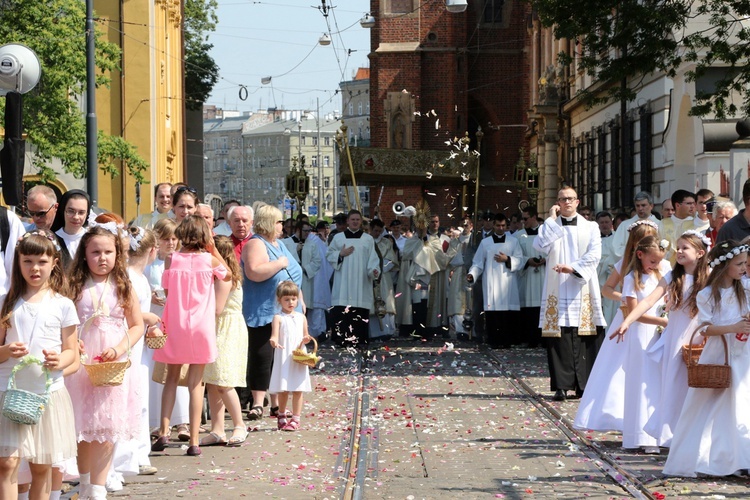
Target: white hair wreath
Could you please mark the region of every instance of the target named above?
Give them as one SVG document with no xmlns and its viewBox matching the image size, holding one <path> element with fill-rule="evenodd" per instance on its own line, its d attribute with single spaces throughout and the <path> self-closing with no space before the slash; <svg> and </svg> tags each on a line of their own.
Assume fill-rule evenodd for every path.
<svg viewBox="0 0 750 500">
<path fill-rule="evenodd" d="M 658 225 L 649 219 L 643 219 L 637 221 L 633 223 L 628 227 L 627 231 L 630 232 L 634 229 L 640 225 L 648 225 L 658 230 Z"/>
</svg>

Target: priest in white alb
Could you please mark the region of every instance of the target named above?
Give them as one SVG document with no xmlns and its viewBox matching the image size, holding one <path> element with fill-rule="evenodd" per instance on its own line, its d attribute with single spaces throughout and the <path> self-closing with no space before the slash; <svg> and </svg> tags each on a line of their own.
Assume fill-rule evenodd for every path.
<svg viewBox="0 0 750 500">
<path fill-rule="evenodd" d="M 373 280 L 380 276 L 380 264 L 373 238 L 361 229 L 362 217 L 358 210 L 350 210 L 347 219 L 347 228 L 333 237 L 325 257 L 334 269 L 332 296 L 332 309 L 331 314 L 334 327 L 333 338 L 340 345 L 346 344 L 363 347 L 368 343 L 369 333 L 369 312 L 373 302 Z"/>
<path fill-rule="evenodd" d="M 547 338 L 548 361 L 550 374 L 550 389 L 555 392 L 553 399 L 561 402 L 568 397 L 567 391 L 574 391 L 578 398 L 583 393 L 597 354 L 597 335 L 603 335 L 603 328 L 606 324 L 601 309 L 600 287 L 598 282 L 597 267 L 601 258 L 601 239 L 598 224 L 581 217 L 576 211 L 579 204 L 576 191 L 570 187 L 563 187 L 558 193 L 557 203 L 550 208 L 549 216 L 540 228 L 533 248 L 547 254 L 547 266 L 541 306 L 540 321 L 543 337 Z"/>
<path fill-rule="evenodd" d="M 509 311 L 520 311 L 518 272 L 522 269 L 523 251 L 517 239 L 509 234 L 505 234 L 508 228 L 508 219 L 504 214 L 500 213 L 495 216 L 493 234 L 481 241 L 474 256 L 471 267 L 466 278 L 469 283 L 474 283 L 477 278 L 483 275 L 482 284 L 486 322 L 487 343 L 493 348 L 508 347 L 518 342 L 519 333 Z"/>
</svg>

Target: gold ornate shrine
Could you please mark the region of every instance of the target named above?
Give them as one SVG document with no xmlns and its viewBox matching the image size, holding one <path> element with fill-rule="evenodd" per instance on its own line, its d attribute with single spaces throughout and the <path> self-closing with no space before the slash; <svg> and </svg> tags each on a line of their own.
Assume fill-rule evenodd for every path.
<svg viewBox="0 0 750 500">
<path fill-rule="evenodd" d="M 441 150 L 415 150 L 372 148 L 350 148 L 352 164 L 357 184 L 369 184 L 390 185 L 422 183 L 428 180 L 444 185 L 459 185 L 474 178 L 477 158 L 474 154 L 459 152 L 451 159 L 451 149 Z M 351 182 L 351 175 L 348 168 L 341 168 L 341 182 L 347 184 Z"/>
</svg>

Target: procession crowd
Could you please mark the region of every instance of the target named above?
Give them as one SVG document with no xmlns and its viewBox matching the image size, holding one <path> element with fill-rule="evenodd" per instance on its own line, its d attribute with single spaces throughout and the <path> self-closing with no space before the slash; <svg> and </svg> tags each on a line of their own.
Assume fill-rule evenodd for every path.
<svg viewBox="0 0 750 500">
<path fill-rule="evenodd" d="M 51 188 L 37 185 L 28 192 L 26 224 L 10 210 L 0 210 L 3 264 L 0 268 L 0 403 L 0 498 L 59 498 L 63 480 L 78 477 L 82 498 L 101 498 L 121 488 L 124 475 L 156 473 L 148 454 L 165 450 L 174 438 L 187 443 L 186 455 L 201 455 L 201 446 L 237 446 L 249 439 L 246 420 L 261 421 L 267 406 L 280 432 L 305 429 L 301 417 L 305 393 L 311 390 L 307 346 L 328 342 L 349 349 L 362 349 L 397 336 L 415 340 L 456 339 L 486 342 L 490 348 L 546 347 L 553 399 L 581 398 L 575 424 L 578 428 L 622 432 L 623 446 L 653 453 L 670 448 L 665 475 L 732 474 L 750 467 L 747 418 L 750 359 L 745 348 L 750 329 L 745 264 L 750 222 L 731 201 L 704 189 L 694 193 L 678 189 L 657 213 L 650 193 L 637 193 L 632 214 L 596 213 L 580 204 L 573 187 L 563 187 L 545 219 L 531 205 L 510 217 L 485 210 L 476 229 L 469 217 L 446 226 L 421 203 L 412 216 L 365 220 L 357 209 L 334 217 L 335 229 L 322 220 L 314 224 L 304 215 L 286 219 L 276 206 L 228 201 L 215 221 L 212 207 L 200 203 L 196 191 L 185 184 L 155 186 L 155 210 L 126 223 L 117 213 L 95 213 L 86 192 L 71 189 L 58 200 Z M 701 362 L 721 364 L 727 351 L 732 381 L 726 389 L 690 388 L 682 350 L 694 334 Z M 200 428 L 204 398 L 210 403 L 210 425 Z M 225 411 L 233 422 L 230 436 L 225 429 Z M 749 182 L 743 193 L 745 206 L 750 202 Z"/>
</svg>

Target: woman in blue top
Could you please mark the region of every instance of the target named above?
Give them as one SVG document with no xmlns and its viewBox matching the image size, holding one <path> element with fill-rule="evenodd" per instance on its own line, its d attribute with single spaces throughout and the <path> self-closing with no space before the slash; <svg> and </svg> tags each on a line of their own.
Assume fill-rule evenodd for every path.
<svg viewBox="0 0 750 500">
<path fill-rule="evenodd" d="M 242 249 L 242 265 L 246 278 L 243 282 L 243 312 L 248 327 L 249 341 L 249 373 L 248 380 L 253 399 L 253 406 L 248 414 L 250 420 L 262 419 L 263 411 L 262 403 L 269 386 L 273 359 L 273 349 L 269 342 L 271 335 L 271 324 L 277 307 L 276 288 L 280 282 L 290 280 L 301 287 L 302 270 L 285 245 L 277 240 L 283 229 L 283 216 L 280 210 L 273 206 L 265 205 L 256 210 L 254 224 L 254 235 Z M 304 302 L 301 295 L 297 310 L 304 314 Z M 272 409 L 277 406 L 272 402 Z"/>
</svg>

